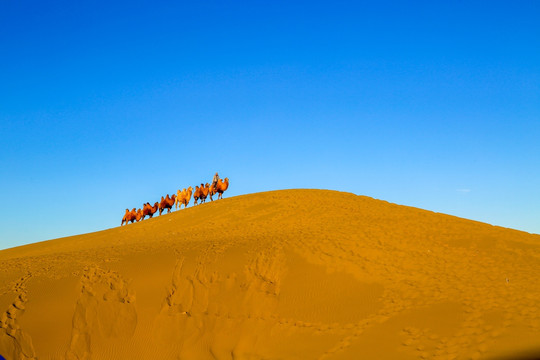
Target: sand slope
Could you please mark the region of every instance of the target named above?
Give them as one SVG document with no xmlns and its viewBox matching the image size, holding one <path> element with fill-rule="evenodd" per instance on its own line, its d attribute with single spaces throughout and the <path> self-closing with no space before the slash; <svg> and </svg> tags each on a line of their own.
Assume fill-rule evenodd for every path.
<svg viewBox="0 0 540 360">
<path fill-rule="evenodd" d="M 288 190 L 247 195 L 216 201 L 124 227 L 0 251 L 0 355 L 8 359 L 420 359 L 458 359 L 495 358 L 540 348 L 540 236 L 345 193 L 317 190 Z"/>
</svg>

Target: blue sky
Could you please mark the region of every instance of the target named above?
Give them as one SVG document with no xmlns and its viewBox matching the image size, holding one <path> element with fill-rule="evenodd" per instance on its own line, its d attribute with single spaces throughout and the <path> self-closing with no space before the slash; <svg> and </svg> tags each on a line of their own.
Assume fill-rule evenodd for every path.
<svg viewBox="0 0 540 360">
<path fill-rule="evenodd" d="M 0 3 L 0 198 L 5 207 L 0 220 L 0 249 L 118 226 L 126 208 L 140 207 L 180 188 L 210 181 L 216 171 L 232 181 L 227 196 L 287 188 L 320 188 L 340 190 L 540 234 L 540 1 L 458 1 L 442 4 L 433 1 L 381 2 L 336 1 L 176 2 L 144 1 L 127 2 L 21 1 Z"/>
</svg>

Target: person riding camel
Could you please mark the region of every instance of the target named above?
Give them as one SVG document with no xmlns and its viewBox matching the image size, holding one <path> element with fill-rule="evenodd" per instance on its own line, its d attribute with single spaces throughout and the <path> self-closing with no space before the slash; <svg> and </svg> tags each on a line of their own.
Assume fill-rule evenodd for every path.
<svg viewBox="0 0 540 360">
<path fill-rule="evenodd" d="M 219 176 L 217 172 L 216 173 L 213 178 L 212 184 L 214 187 L 214 189 L 217 185 L 219 178 Z"/>
</svg>

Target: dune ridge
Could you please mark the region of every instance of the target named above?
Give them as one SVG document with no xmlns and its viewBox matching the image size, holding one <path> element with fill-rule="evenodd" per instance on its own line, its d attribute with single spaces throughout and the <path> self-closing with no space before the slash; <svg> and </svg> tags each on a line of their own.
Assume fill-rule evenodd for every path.
<svg viewBox="0 0 540 360">
<path fill-rule="evenodd" d="M 540 347 L 540 236 L 338 191 L 294 189 L 243 195 L 182 210 L 124 227 L 37 243 L 0 251 L 0 354 L 7 359 L 354 359 L 363 358 L 392 359 L 488 359 L 508 356 Z"/>
</svg>

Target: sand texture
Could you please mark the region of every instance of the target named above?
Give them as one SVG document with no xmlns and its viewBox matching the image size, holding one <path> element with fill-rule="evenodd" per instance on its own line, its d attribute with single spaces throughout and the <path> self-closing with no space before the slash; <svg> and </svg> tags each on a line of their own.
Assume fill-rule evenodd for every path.
<svg viewBox="0 0 540 360">
<path fill-rule="evenodd" d="M 8 360 L 15 359 L 362 359 L 488 359 L 507 358 L 540 350 L 540 236 L 346 193 L 322 190 L 284 190 L 226 198 L 126 226 L 78 236 L 63 238 L 0 251 L 0 354 Z"/>
</svg>

